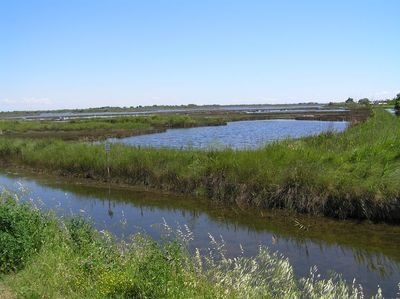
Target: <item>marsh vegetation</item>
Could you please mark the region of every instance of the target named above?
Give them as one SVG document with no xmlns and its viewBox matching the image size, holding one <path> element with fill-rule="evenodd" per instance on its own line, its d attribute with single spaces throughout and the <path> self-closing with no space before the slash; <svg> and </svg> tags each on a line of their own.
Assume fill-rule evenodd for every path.
<svg viewBox="0 0 400 299">
<path fill-rule="evenodd" d="M 307 276 L 312 266 L 317 266 L 322 279 L 328 278 L 331 272 L 341 273 L 343 279 L 351 282 L 354 278 L 361 283 L 366 294 L 375 294 L 378 285 L 384 289 L 386 296 L 391 297 L 397 292 L 395 286 L 400 280 L 400 253 L 397 248 L 400 243 L 400 227 L 396 225 L 378 224 L 367 221 L 341 220 L 300 214 L 285 210 L 267 210 L 248 207 L 244 209 L 231 204 L 215 203 L 201 198 L 141 190 L 136 188 L 74 178 L 63 178 L 23 171 L 19 169 L 10 169 L 8 173 L 0 172 L 0 186 L 18 196 L 20 200 L 32 202 L 43 211 L 52 211 L 61 218 L 79 215 L 89 220 L 98 231 L 107 230 L 117 238 L 126 239 L 137 233 L 144 233 L 159 243 L 164 237 L 163 222 L 176 230 L 186 225 L 195 237 L 189 244 L 189 249 L 192 254 L 196 247 L 205 255 L 209 246 L 209 234 L 224 240 L 225 257 L 230 258 L 240 256 L 242 251 L 247 258 L 257 256 L 260 246 L 267 246 L 271 253 L 276 251 L 288 258 L 297 278 Z"/>
<path fill-rule="evenodd" d="M 295 140 L 291 139 L 272 143 L 260 149 L 239 151 L 228 149 L 212 151 L 134 148 L 118 144 L 112 145 L 108 164 L 103 145 L 60 141 L 55 139 L 47 140 L 39 140 L 4 138 L 0 139 L 0 157 L 3 163 L 10 163 L 67 176 L 85 177 L 96 180 L 108 180 L 107 167 L 111 169 L 111 181 L 182 193 L 196 195 L 233 204 L 255 206 L 265 208 L 286 208 L 305 213 L 319 214 L 341 218 L 351 217 L 374 220 L 399 221 L 399 196 L 398 171 L 400 167 L 399 153 L 400 143 L 399 135 L 400 129 L 399 119 L 382 110 L 376 110 L 368 121 L 351 127 L 342 133 L 329 132 L 318 135 Z"/>
<path fill-rule="evenodd" d="M 320 278 L 316 268 L 312 269 L 309 275 L 299 279 L 294 276 L 293 269 L 288 260 L 276 253 L 271 253 L 265 248 L 261 248 L 256 256 L 251 258 L 240 256 L 234 259 L 225 257 L 223 244 L 210 235 L 210 248 L 208 254 L 202 255 L 198 250 L 194 256 L 189 254 L 187 247 L 193 236 L 188 229 L 173 231 L 165 224 L 166 240 L 158 243 L 141 234 L 134 235 L 129 241 L 118 241 L 105 231 L 99 232 L 93 229 L 88 222 L 78 217 L 60 220 L 49 214 L 41 212 L 31 205 L 19 202 L 13 195 L 3 195 L 0 199 L 0 221 L 4 224 L 0 228 L 0 280 L 19 297 L 26 298 L 153 298 L 286 298 L 365 298 L 362 286 L 356 283 L 348 284 L 337 275 L 327 279 Z M 377 289 L 377 298 L 381 298 L 382 290 Z"/>
</svg>

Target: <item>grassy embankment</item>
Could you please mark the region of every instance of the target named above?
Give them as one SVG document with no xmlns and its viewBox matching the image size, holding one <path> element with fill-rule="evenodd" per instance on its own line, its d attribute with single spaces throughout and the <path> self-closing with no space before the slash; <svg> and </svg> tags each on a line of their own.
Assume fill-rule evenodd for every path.
<svg viewBox="0 0 400 299">
<path fill-rule="evenodd" d="M 0 120 L 0 133 L 5 136 L 22 137 L 48 137 L 68 139 L 77 139 L 81 138 L 96 139 L 100 139 L 110 137 L 123 137 L 164 131 L 169 128 L 181 128 L 216 125 L 222 125 L 226 124 L 225 119 L 214 117 L 194 117 L 182 115 L 154 115 L 150 116 L 137 116 L 106 118 L 76 119 L 63 121 L 45 120 L 40 121 L 34 120 L 29 121 L 21 120 Z"/>
<path fill-rule="evenodd" d="M 313 271 L 307 278 L 295 279 L 293 269 L 287 260 L 262 248 L 257 256 L 252 258 L 239 257 L 234 259 L 225 258 L 222 246 L 211 238 L 210 253 L 202 256 L 197 250 L 195 255 L 190 255 L 187 249 L 187 245 L 191 238 L 190 232 L 176 231 L 174 239 L 167 239 L 160 244 L 142 235 L 133 236 L 130 242 L 117 241 L 106 232 L 100 233 L 80 218 L 59 221 L 52 214 L 44 214 L 30 205 L 21 203 L 9 195 L 0 196 L 0 292 L 0 296 L 27 298 L 364 298 L 361 287 L 348 285 L 338 277 L 324 280 L 320 278 Z"/>
<path fill-rule="evenodd" d="M 318 136 L 277 142 L 256 150 L 233 151 L 228 149 L 219 151 L 181 150 L 138 148 L 115 144 L 111 147 L 110 164 L 112 180 L 116 183 L 123 183 L 189 194 L 194 194 L 225 202 L 269 208 L 286 208 L 305 213 L 319 214 L 341 218 L 351 217 L 364 219 L 381 220 L 391 222 L 400 220 L 400 120 L 384 111 L 376 110 L 369 120 L 350 128 L 343 133 L 325 133 Z M 21 165 L 34 169 L 54 172 L 63 175 L 83 177 L 99 180 L 107 179 L 106 156 L 103 146 L 80 143 L 69 143 L 57 140 L 36 140 L 1 138 L 0 143 L 0 157 L 3 162 Z"/>
</svg>

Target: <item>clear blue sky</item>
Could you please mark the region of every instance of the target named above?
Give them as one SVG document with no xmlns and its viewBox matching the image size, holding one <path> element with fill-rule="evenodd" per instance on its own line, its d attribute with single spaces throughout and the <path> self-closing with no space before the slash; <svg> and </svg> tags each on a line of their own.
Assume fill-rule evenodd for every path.
<svg viewBox="0 0 400 299">
<path fill-rule="evenodd" d="M 195 104 L 280 103 L 311 101 L 327 102 L 343 100 L 350 96 L 355 98 L 366 97 L 377 99 L 393 97 L 400 89 L 400 0 L 267 1 L 201 0 L 196 1 L 150 0 L 135 1 L 103 0 L 63 0 L 56 1 L 0 0 L 0 110 L 66 108 L 104 106 L 128 106 L 162 104 Z"/>
</svg>

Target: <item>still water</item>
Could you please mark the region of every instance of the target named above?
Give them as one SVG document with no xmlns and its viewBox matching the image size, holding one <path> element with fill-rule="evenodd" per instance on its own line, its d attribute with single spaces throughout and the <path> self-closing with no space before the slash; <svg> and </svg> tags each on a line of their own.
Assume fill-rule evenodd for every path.
<svg viewBox="0 0 400 299">
<path fill-rule="evenodd" d="M 347 109 L 341 108 L 333 109 L 324 105 L 311 105 L 307 104 L 305 105 L 242 105 L 220 106 L 208 106 L 202 107 L 202 106 L 190 108 L 186 107 L 178 108 L 152 108 L 136 109 L 136 111 L 113 111 L 91 112 L 79 112 L 75 111 L 61 112 L 46 112 L 21 114 L 16 116 L 6 117 L 4 118 L 19 119 L 38 119 L 61 118 L 71 119 L 76 118 L 110 117 L 136 115 L 147 115 L 155 113 L 159 114 L 168 113 L 185 113 L 198 112 L 221 111 L 234 111 L 249 112 L 249 113 L 262 111 L 263 113 L 276 112 L 314 112 L 312 111 L 327 112 L 344 111 Z"/>
<path fill-rule="evenodd" d="M 310 217 L 280 211 L 254 210 L 215 204 L 205 200 L 135 190 L 126 188 L 105 186 L 57 179 L 2 172 L 0 176 L 0 187 L 18 192 L 21 198 L 32 199 L 44 209 L 55 209 L 60 216 L 81 214 L 90 219 L 99 230 L 106 229 L 121 237 L 125 237 L 137 232 L 144 232 L 158 240 L 162 235 L 162 230 L 160 226 L 164 219 L 172 227 L 187 225 L 194 235 L 192 246 L 205 250 L 209 245 L 209 232 L 218 239 L 223 236 L 229 256 L 240 256 L 240 243 L 243 247 L 246 255 L 256 255 L 259 245 L 265 245 L 272 251 L 278 251 L 289 259 L 295 270 L 297 276 L 307 275 L 311 266 L 316 265 L 323 276 L 327 276 L 330 271 L 342 273 L 344 278 L 351 282 L 354 277 L 369 293 L 376 292 L 377 284 L 383 288 L 385 297 L 395 297 L 398 290 L 396 285 L 400 280 L 400 226 L 351 221 L 338 221 L 326 218 Z"/>
<path fill-rule="evenodd" d="M 230 122 L 224 126 L 216 126 L 176 129 L 168 129 L 166 132 L 160 133 L 136 136 L 118 139 L 112 138 L 107 141 L 121 143 L 136 146 L 166 148 L 213 148 L 211 149 L 228 147 L 236 149 L 256 148 L 273 141 L 288 138 L 297 138 L 306 136 L 315 135 L 328 131 L 334 131 L 339 132 L 345 130 L 348 124 L 347 122 L 333 121 L 282 120 L 256 120 L 252 121 L 244 121 Z"/>
</svg>

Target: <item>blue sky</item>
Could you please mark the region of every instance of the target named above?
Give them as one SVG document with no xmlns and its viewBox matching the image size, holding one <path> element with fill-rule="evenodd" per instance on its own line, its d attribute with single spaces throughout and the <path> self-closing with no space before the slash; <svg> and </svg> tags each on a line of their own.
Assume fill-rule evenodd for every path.
<svg viewBox="0 0 400 299">
<path fill-rule="evenodd" d="M 112 106 L 128 106 L 162 104 L 189 104 L 286 103 L 312 101 L 341 101 L 350 96 L 356 98 L 366 97 L 377 99 L 392 97 L 400 90 L 400 0 L 295 1 L 239 1 L 229 0 L 169 1 L 71 0 L 59 1 L 0 0 L 0 110 L 43 109 Z"/>
</svg>

